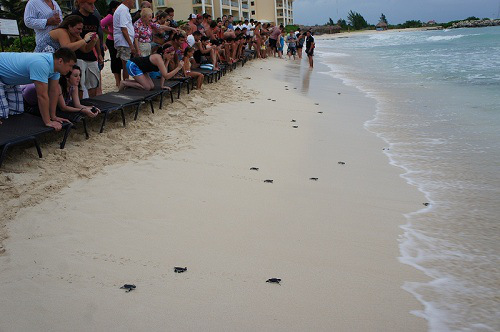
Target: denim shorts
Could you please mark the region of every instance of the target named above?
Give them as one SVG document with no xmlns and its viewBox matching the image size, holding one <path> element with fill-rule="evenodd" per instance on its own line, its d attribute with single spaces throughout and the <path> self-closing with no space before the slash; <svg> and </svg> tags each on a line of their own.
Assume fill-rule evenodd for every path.
<svg viewBox="0 0 500 332">
<path fill-rule="evenodd" d="M 126 63 L 126 67 L 128 74 L 132 77 L 143 75 L 145 75 L 144 74 L 138 66 L 133 62 L 129 60 Z"/>
</svg>

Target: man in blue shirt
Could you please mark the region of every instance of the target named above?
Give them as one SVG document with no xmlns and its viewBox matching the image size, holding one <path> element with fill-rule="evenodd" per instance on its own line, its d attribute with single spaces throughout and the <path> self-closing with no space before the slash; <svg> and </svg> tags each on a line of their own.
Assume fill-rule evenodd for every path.
<svg viewBox="0 0 500 332">
<path fill-rule="evenodd" d="M 76 61 L 76 56 L 74 52 L 67 48 L 61 48 L 53 54 L 47 53 L 2 53 L 0 60 L 0 118 L 7 118 L 9 114 L 18 114 L 24 111 L 21 87 L 19 85 L 34 83 L 36 89 L 40 113 L 45 125 L 60 130 L 63 122 L 70 122 L 66 119 L 60 118 L 56 116 L 56 112 L 57 100 L 60 93 L 60 88 L 58 84 L 60 74 L 65 75 L 69 73 Z"/>
</svg>

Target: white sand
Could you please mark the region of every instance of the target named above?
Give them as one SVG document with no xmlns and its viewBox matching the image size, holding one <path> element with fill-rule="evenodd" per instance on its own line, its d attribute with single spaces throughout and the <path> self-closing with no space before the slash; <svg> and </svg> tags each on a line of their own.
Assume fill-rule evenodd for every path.
<svg viewBox="0 0 500 332">
<path fill-rule="evenodd" d="M 406 222 L 401 214 L 419 209 L 424 198 L 399 177 L 399 170 L 387 164 L 383 142 L 364 129 L 362 123 L 374 115 L 374 101 L 337 82 L 330 95 L 332 103 L 315 105 L 315 101 L 297 92 L 305 89 L 295 81 L 281 82 L 274 77 L 286 62 L 275 60 L 255 61 L 223 78 L 221 82 L 181 98 L 187 109 L 179 101 L 154 115 L 143 112 L 137 122 L 120 129 L 119 118 L 111 122 L 104 135 L 93 134 L 89 142 L 73 134 L 64 153 L 46 145 L 42 161 L 19 157 L 9 158 L 2 180 L 2 196 L 10 206 L 4 210 L 15 218 L 6 222 L 9 238 L 3 243 L 7 253 L 0 257 L 0 331 L 28 331 L 209 330 L 425 331 L 425 321 L 410 314 L 422 305 L 400 288 L 405 281 L 423 279 L 415 270 L 398 262 L 400 225 Z M 138 288 L 129 294 L 118 288 L 125 283 L 134 283 Z M 173 266 L 188 266 L 186 274 L 174 274 Z M 282 278 L 282 286 L 265 283 L 271 277 Z M 17 203 L 30 206 L 20 210 L 13 205 Z M 193 106 L 208 101 L 213 107 Z M 8 172 L 21 167 L 21 173 Z M 224 97 L 230 102 L 217 104 Z M 262 182 L 273 178 L 273 185 Z M 27 188 L 16 187 L 27 182 Z"/>
</svg>

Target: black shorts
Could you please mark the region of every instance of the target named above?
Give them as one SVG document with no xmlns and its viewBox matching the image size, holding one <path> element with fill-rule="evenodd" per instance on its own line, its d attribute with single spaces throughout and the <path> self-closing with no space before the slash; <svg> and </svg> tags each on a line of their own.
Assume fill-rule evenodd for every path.
<svg viewBox="0 0 500 332">
<path fill-rule="evenodd" d="M 274 49 L 276 49 L 277 45 L 277 40 L 275 39 L 271 39 L 270 37 L 269 42 L 269 46 Z"/>
<path fill-rule="evenodd" d="M 314 56 L 314 49 L 309 49 L 311 50 L 306 49 L 306 54 L 309 56 Z"/>
</svg>

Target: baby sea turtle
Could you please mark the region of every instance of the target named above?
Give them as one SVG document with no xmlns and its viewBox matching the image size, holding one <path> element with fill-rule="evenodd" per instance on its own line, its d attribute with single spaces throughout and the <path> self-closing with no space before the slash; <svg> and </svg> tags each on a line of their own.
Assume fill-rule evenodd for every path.
<svg viewBox="0 0 500 332">
<path fill-rule="evenodd" d="M 296 122 L 296 120 L 294 119 L 292 119 L 291 122 Z"/>
<path fill-rule="evenodd" d="M 339 95 L 341 95 L 340 91 L 338 94 Z"/>
<path fill-rule="evenodd" d="M 429 206 L 431 204 L 429 203 L 423 203 L 424 206 Z"/>
<path fill-rule="evenodd" d="M 318 178 L 316 177 L 312 177 L 310 178 L 309 179 L 309 180 L 316 181 L 318 181 Z"/>
<path fill-rule="evenodd" d="M 277 101 L 273 99 L 272 101 L 275 102 Z"/>
<path fill-rule="evenodd" d="M 174 267 L 174 272 L 177 273 L 182 273 L 187 271 L 187 267 Z"/>
<path fill-rule="evenodd" d="M 264 179 L 264 183 L 273 183 L 273 180 L 269 179 L 265 180 Z"/>
<path fill-rule="evenodd" d="M 340 165 L 344 165 L 347 163 L 340 161 L 337 163 Z"/>
<path fill-rule="evenodd" d="M 315 103 L 315 105 L 319 106 L 319 103 Z"/>
<path fill-rule="evenodd" d="M 125 284 L 121 287 L 119 288 L 122 289 L 126 289 L 126 292 L 130 292 L 135 289 L 136 289 L 136 286 L 132 284 Z"/>
<path fill-rule="evenodd" d="M 253 102 L 249 102 L 252 104 L 256 103 L 252 101 Z"/>
<path fill-rule="evenodd" d="M 269 101 L 272 99 L 270 98 L 266 99 Z"/>
<path fill-rule="evenodd" d="M 297 128 L 299 127 L 295 125 L 294 127 L 293 125 L 293 128 Z"/>
<path fill-rule="evenodd" d="M 282 279 L 276 278 L 271 278 L 269 279 L 265 282 L 270 283 L 280 284 L 281 280 Z"/>
<path fill-rule="evenodd" d="M 254 171 L 258 171 L 260 169 L 257 167 L 251 167 L 250 170 Z"/>
<path fill-rule="evenodd" d="M 320 111 L 316 113 L 322 114 L 324 112 Z"/>
</svg>

